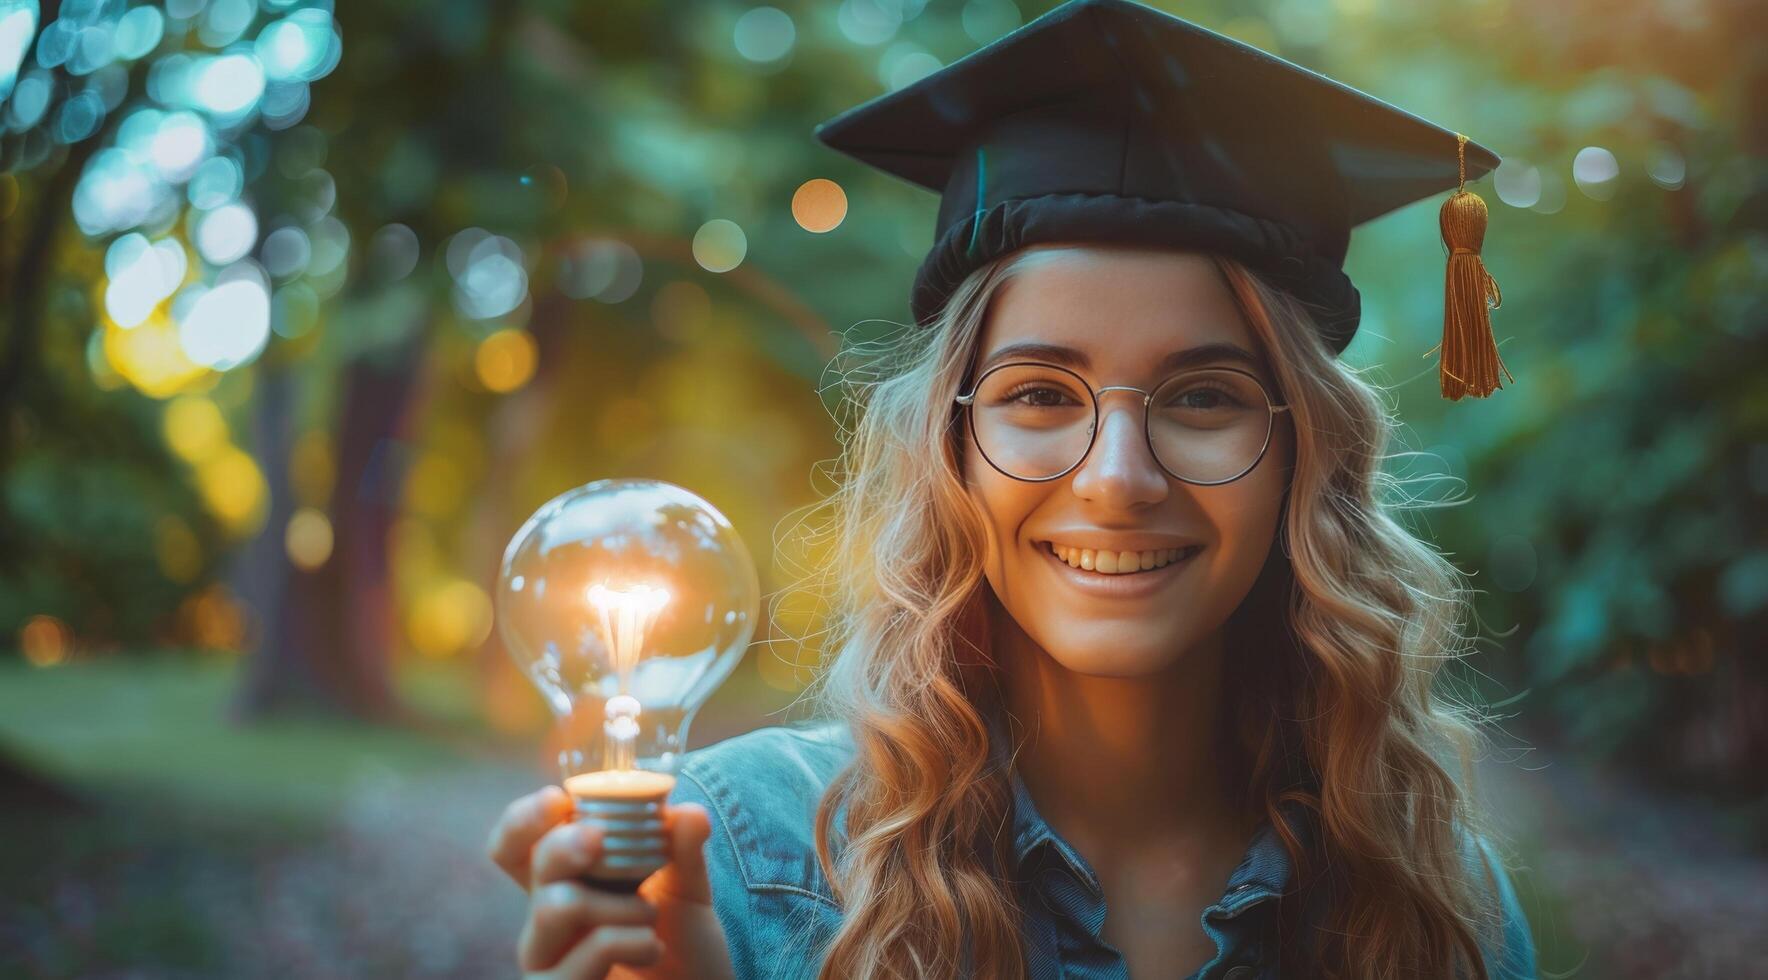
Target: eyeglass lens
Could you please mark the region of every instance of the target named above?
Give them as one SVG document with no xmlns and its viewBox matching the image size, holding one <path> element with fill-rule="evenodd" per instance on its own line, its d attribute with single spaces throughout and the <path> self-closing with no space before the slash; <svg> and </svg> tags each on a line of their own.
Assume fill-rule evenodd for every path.
<svg viewBox="0 0 1768 980">
<path fill-rule="evenodd" d="M 1089 448 L 1098 421 L 1094 393 L 1078 375 L 1051 365 L 1016 364 L 997 367 L 980 380 L 972 406 L 974 434 L 983 455 L 1005 474 L 1028 480 L 1049 479 L 1078 465 Z M 1207 368 L 1175 374 L 1154 390 L 1147 417 L 1149 442 L 1160 465 L 1179 478 L 1200 483 L 1222 482 L 1240 476 L 1259 460 L 1270 434 L 1272 413 L 1267 393 L 1251 375 L 1232 370 Z"/>
</svg>

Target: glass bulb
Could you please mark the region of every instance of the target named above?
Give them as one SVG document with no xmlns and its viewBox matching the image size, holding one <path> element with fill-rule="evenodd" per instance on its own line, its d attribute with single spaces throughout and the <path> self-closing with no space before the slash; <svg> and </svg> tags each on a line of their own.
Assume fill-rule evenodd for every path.
<svg viewBox="0 0 1768 980">
<path fill-rule="evenodd" d="M 565 728 L 559 766 L 578 817 L 603 824 L 603 858 L 591 876 L 598 885 L 630 889 L 667 861 L 661 819 L 694 713 L 737 665 L 755 629 L 760 589 L 752 557 L 728 520 L 706 500 L 679 486 L 649 479 L 601 480 L 562 494 L 541 507 L 515 534 L 504 554 L 496 600 L 497 621 L 507 648 Z"/>
</svg>

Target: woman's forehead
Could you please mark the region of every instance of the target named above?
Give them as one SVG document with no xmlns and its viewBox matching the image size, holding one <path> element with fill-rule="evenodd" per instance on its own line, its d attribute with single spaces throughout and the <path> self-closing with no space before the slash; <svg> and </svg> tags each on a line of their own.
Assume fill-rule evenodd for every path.
<svg viewBox="0 0 1768 980">
<path fill-rule="evenodd" d="M 1235 345 L 1257 353 L 1259 348 L 1232 294 L 1211 257 L 1195 252 L 1067 248 L 1043 250 L 1004 284 L 990 306 L 983 334 L 983 358 L 1007 346 L 1033 342 L 1074 349 L 1095 366 L 1139 367 L 1154 364 L 1174 351 L 1214 344 Z"/>
</svg>

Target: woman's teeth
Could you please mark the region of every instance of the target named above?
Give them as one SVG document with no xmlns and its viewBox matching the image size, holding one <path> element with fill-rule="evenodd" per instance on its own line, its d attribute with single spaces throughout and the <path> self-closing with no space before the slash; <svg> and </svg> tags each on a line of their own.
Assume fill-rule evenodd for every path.
<svg viewBox="0 0 1768 980">
<path fill-rule="evenodd" d="M 1047 542 L 1050 549 L 1057 558 L 1076 568 L 1107 574 L 1126 574 L 1159 568 L 1189 556 L 1199 546 L 1141 551 L 1121 551 L 1085 549 Z"/>
</svg>

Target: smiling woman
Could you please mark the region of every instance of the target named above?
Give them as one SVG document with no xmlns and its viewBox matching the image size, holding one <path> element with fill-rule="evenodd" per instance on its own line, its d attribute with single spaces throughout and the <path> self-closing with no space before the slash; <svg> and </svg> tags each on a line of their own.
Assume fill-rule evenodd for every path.
<svg viewBox="0 0 1768 980">
<path fill-rule="evenodd" d="M 838 726 L 821 731 L 770 730 L 724 742 L 690 759 L 678 799 L 703 803 L 732 833 L 709 851 L 716 897 L 723 862 L 740 901 L 719 911 L 740 976 L 787 975 L 786 963 L 821 951 L 823 976 L 941 975 L 967 962 L 976 976 L 1231 976 L 1533 976 L 1533 940 L 1458 761 L 1481 750 L 1478 712 L 1434 697 L 1434 676 L 1460 649 L 1456 627 L 1468 610 L 1460 574 L 1377 503 L 1387 423 L 1377 391 L 1332 357 L 1305 308 L 1233 259 L 1205 253 L 1078 242 L 1023 247 L 973 271 L 928 329 L 906 332 L 881 356 L 883 376 L 861 382 L 866 411 L 847 442 L 846 481 L 829 503 L 834 562 L 809 584 L 846 612 L 835 625 L 836 654 L 818 695 Z M 1290 411 L 1272 412 L 1268 442 L 1231 481 L 1201 485 L 1173 476 L 1147 437 L 1161 406 L 1105 388 L 1161 389 L 1174 354 L 1223 346 L 1251 353 L 1246 371 Z M 999 353 L 1068 363 L 1099 403 L 1082 455 L 1060 479 L 1024 480 L 995 465 L 962 417 L 982 366 Z M 761 924 L 780 886 L 823 900 L 786 918 L 816 926 L 785 934 Z M 818 862 L 744 854 L 768 839 L 805 841 Z M 789 803 L 761 803 L 744 785 L 796 786 Z M 1068 396 L 1038 388 L 1030 403 L 1066 409 Z"/>
</svg>

